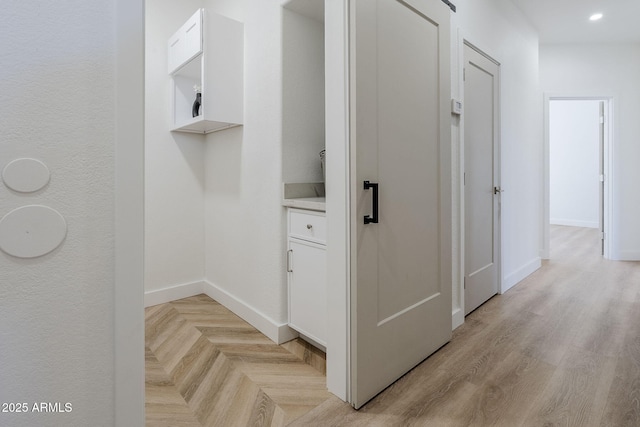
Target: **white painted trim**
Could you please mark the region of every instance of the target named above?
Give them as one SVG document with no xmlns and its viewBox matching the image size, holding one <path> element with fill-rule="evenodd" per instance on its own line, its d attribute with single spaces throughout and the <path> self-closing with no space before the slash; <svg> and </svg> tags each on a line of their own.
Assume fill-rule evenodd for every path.
<svg viewBox="0 0 640 427">
<path fill-rule="evenodd" d="M 503 287 L 500 293 L 502 294 L 504 293 L 534 272 L 540 268 L 542 264 L 541 258 L 537 257 L 521 267 L 514 272 L 504 278 Z"/>
<path fill-rule="evenodd" d="M 618 253 L 616 258 L 611 258 L 613 259 L 621 261 L 640 261 L 640 252 L 636 251 L 622 251 Z"/>
<path fill-rule="evenodd" d="M 604 259 L 619 259 L 615 250 L 616 244 L 616 236 L 609 231 L 612 230 L 614 182 L 613 172 L 614 132 L 614 106 L 616 95 L 598 95 L 579 93 L 570 94 L 544 93 L 544 131 L 543 154 L 543 213 L 542 217 L 543 223 L 542 243 L 540 255 L 542 259 L 549 259 L 550 255 L 550 150 L 549 112 L 551 100 L 597 100 L 606 102 L 605 108 L 607 121 L 605 134 L 604 159 L 604 173 L 607 178 L 604 193 L 604 230 L 607 237 L 604 242 Z"/>
<path fill-rule="evenodd" d="M 463 324 L 464 324 L 464 312 L 462 308 L 456 308 L 452 313 L 452 330 L 456 329 Z"/>
<path fill-rule="evenodd" d="M 114 326 L 114 426 L 144 426 L 145 380 L 143 288 L 144 276 L 144 126 L 144 0 L 115 0 L 115 100 L 115 163 L 114 167 L 115 181 L 115 203 L 114 224 L 115 228 Z"/>
<path fill-rule="evenodd" d="M 277 344 L 281 344 L 297 337 L 298 333 L 289 327 L 287 323 L 277 323 L 250 305 L 205 279 L 204 280 L 195 282 L 170 286 L 162 289 L 145 292 L 145 307 L 161 304 L 201 294 L 205 294 L 219 303 L 247 322 Z"/>
<path fill-rule="evenodd" d="M 597 222 L 566 219 L 550 218 L 550 224 L 555 225 L 572 226 L 576 227 L 595 228 L 599 228 L 599 223 Z"/>
<path fill-rule="evenodd" d="M 326 196 L 327 240 L 327 303 L 328 311 L 327 360 L 327 389 L 345 402 L 350 398 L 350 221 L 349 164 L 350 166 L 349 122 L 349 0 L 325 1 L 325 126 L 327 155 Z"/>
<path fill-rule="evenodd" d="M 293 330 L 286 324 L 277 323 L 250 305 L 205 279 L 202 286 L 202 291 L 207 295 L 221 304 L 250 324 L 270 339 L 278 344 L 288 341 L 298 336 L 297 332 Z"/>
<path fill-rule="evenodd" d="M 148 307 L 173 301 L 205 293 L 205 281 L 199 281 L 190 283 L 175 285 L 156 290 L 146 291 L 144 295 L 144 306 Z"/>
<path fill-rule="evenodd" d="M 454 280 L 453 284 L 452 295 L 457 295 L 457 300 L 452 302 L 452 328 L 455 329 L 464 322 L 465 290 L 464 286 L 465 266 L 465 219 L 464 158 L 464 132 L 462 115 L 452 116 L 452 145 L 457 151 L 457 157 L 452 156 L 452 161 L 457 162 L 452 167 L 452 187 L 456 186 L 458 197 L 452 209 L 457 215 L 458 220 L 455 226 L 458 232 L 458 238 L 455 243 L 457 247 L 453 254 L 457 263 L 457 275 L 452 272 Z M 452 96 L 464 103 L 464 39 L 461 28 L 457 28 L 456 33 L 455 50 L 457 54 L 456 60 L 457 84 Z"/>
</svg>

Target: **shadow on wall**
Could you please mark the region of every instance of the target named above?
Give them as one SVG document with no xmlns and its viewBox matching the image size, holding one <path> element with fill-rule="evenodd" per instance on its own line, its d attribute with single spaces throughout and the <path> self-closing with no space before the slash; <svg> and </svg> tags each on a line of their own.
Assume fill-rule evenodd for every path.
<svg viewBox="0 0 640 427">
<path fill-rule="evenodd" d="M 235 196 L 239 196 L 241 191 L 242 159 L 242 152 L 244 132 L 244 128 L 240 126 L 228 129 L 223 131 L 211 133 L 206 136 L 205 159 L 206 164 L 205 173 L 205 188 L 207 192 L 220 195 Z"/>
</svg>

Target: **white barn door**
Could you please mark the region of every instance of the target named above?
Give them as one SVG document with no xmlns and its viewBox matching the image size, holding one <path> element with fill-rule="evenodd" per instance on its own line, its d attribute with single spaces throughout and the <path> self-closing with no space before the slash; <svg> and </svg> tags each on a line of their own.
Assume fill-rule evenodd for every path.
<svg viewBox="0 0 640 427">
<path fill-rule="evenodd" d="M 351 243 L 351 403 L 358 408 L 450 340 L 452 327 L 451 270 L 450 9 L 440 0 L 354 0 L 351 4 L 351 186 L 352 237 Z"/>
</svg>

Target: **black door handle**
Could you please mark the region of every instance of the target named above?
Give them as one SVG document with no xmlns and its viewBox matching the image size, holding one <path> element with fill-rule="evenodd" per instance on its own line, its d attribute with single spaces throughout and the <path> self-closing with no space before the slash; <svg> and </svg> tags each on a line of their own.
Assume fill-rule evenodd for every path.
<svg viewBox="0 0 640 427">
<path fill-rule="evenodd" d="M 374 223 L 378 223 L 378 183 L 372 183 L 368 181 L 364 181 L 364 190 L 373 189 L 372 202 L 373 215 L 372 217 L 368 215 L 364 216 L 364 224 Z"/>
</svg>

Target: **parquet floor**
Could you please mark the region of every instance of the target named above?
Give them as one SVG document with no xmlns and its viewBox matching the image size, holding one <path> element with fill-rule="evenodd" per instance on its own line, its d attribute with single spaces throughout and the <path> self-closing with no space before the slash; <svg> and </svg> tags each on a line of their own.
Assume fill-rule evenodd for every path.
<svg viewBox="0 0 640 427">
<path fill-rule="evenodd" d="M 223 306 L 204 295 L 146 308 L 146 425 L 151 427 L 204 426 L 284 426 L 325 401 L 331 396 L 326 390 L 325 361 L 322 353 L 299 341 L 290 342 L 283 346 L 278 346 Z"/>
<path fill-rule="evenodd" d="M 317 406 L 286 417 L 287 404 L 277 401 L 278 396 L 258 375 L 255 388 L 248 383 L 254 373 L 251 369 L 232 371 L 231 366 L 245 367 L 245 359 L 223 349 L 170 351 L 163 342 L 174 334 L 180 348 L 197 348 L 203 336 L 208 340 L 215 335 L 203 318 L 200 335 L 189 333 L 189 315 L 173 327 L 148 326 L 148 360 L 147 417 L 149 426 L 247 425 L 334 426 L 503 426 L 507 427 L 526 426 L 640 426 L 640 263 L 607 261 L 600 256 L 596 230 L 568 227 L 552 227 L 552 259 L 544 262 L 542 268 L 506 293 L 495 297 L 468 316 L 464 325 L 455 330 L 452 341 L 357 411 L 335 397 L 319 396 Z M 240 328 L 236 333 L 219 331 L 222 336 L 240 343 L 256 340 L 256 346 L 269 344 L 236 321 L 229 321 L 229 329 Z M 179 360 L 208 359 L 224 377 L 206 373 L 203 362 L 194 363 L 201 368 L 188 371 Z M 159 323 L 161 317 L 180 317 L 182 308 L 175 308 L 177 315 L 154 307 L 147 310 L 147 323 Z M 257 346 L 249 360 L 269 359 L 269 351 Z M 204 388 L 207 381 L 218 385 L 220 395 L 194 388 L 195 382 Z M 281 369 L 282 364 L 274 363 L 272 376 L 287 375 L 296 369 Z M 251 403 L 238 410 L 239 400 Z M 158 392 L 162 388 L 176 391 L 165 394 Z M 224 358 L 214 358 L 216 350 Z"/>
</svg>

